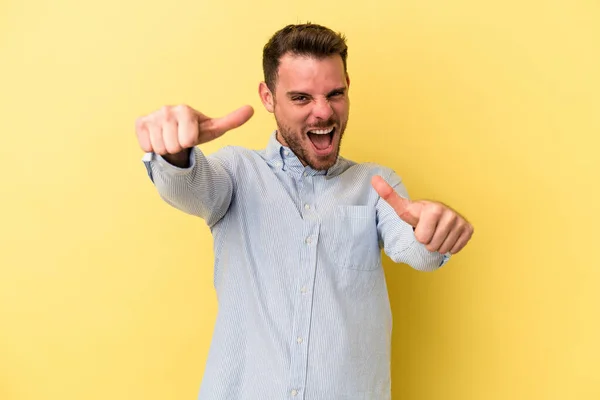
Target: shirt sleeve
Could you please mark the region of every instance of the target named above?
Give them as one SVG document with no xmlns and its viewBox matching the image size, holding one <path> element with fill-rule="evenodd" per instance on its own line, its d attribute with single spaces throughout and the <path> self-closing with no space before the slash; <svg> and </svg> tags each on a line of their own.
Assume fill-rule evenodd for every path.
<svg viewBox="0 0 600 400">
<path fill-rule="evenodd" d="M 425 271 L 433 271 L 444 265 L 450 259 L 450 253 L 444 254 L 428 251 L 425 246 L 417 241 L 414 232 L 413 227 L 398 217 L 394 209 L 383 199 L 379 197 L 376 204 L 377 216 L 377 228 L 380 242 L 382 245 L 385 253 L 396 263 L 404 263 L 409 265 L 416 270 Z M 405 198 L 409 198 L 408 193 L 400 178 L 392 170 L 385 179 L 400 196 Z"/>
<path fill-rule="evenodd" d="M 234 192 L 234 181 L 231 166 L 232 153 L 224 149 L 210 156 L 205 156 L 199 148 L 194 147 L 190 153 L 189 167 L 183 168 L 172 165 L 161 156 L 155 153 L 146 153 L 142 159 L 150 179 L 153 183 L 162 199 L 171 206 L 186 213 L 202 218 L 211 227 L 223 217 L 229 208 Z"/>
</svg>

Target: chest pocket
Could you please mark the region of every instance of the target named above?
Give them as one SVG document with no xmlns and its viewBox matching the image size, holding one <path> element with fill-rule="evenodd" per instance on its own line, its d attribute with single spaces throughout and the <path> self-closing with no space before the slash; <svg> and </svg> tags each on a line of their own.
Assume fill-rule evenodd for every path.
<svg viewBox="0 0 600 400">
<path fill-rule="evenodd" d="M 331 258 L 340 267 L 359 270 L 374 270 L 380 267 L 380 261 L 381 255 L 379 246 L 376 222 L 376 211 L 374 207 L 364 206 L 357 206 L 339 205 L 334 207 L 331 235 Z"/>
</svg>

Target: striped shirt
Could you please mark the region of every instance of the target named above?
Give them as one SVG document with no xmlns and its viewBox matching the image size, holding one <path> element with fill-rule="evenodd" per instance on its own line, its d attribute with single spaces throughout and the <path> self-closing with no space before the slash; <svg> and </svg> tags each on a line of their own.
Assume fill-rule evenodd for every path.
<svg viewBox="0 0 600 400">
<path fill-rule="evenodd" d="M 143 158 L 149 175 L 162 199 L 178 209 L 206 220 L 214 239 L 214 282 L 218 303 L 218 314 L 199 396 L 199 400 L 277 400 L 390 399 L 391 313 L 381 257 L 381 249 L 392 259 L 424 271 L 436 270 L 448 260 L 448 256 L 427 251 L 415 238 L 413 231 L 373 189 L 369 181 L 376 174 L 381 175 L 401 196 L 409 197 L 400 178 L 390 169 L 371 163 L 358 164 L 342 157 L 328 171 L 319 171 L 303 165 L 290 149 L 281 145 L 272 133 L 266 149 L 258 151 L 235 146 L 225 147 L 207 157 L 197 147 L 191 152 L 189 168 L 176 168 L 154 153 L 147 153 Z"/>
</svg>

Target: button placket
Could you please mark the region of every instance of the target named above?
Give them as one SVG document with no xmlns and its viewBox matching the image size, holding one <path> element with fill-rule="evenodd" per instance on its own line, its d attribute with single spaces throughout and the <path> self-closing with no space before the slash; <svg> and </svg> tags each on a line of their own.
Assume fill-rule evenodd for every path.
<svg viewBox="0 0 600 400">
<path fill-rule="evenodd" d="M 291 365 L 289 387 L 291 398 L 303 398 L 303 389 L 306 382 L 310 328 L 313 296 L 309 295 L 311 289 L 314 285 L 314 281 L 317 258 L 317 248 L 320 232 L 319 220 L 314 212 L 313 192 L 311 179 L 298 179 L 298 194 L 300 198 L 300 207 L 303 216 L 302 247 L 300 258 L 300 264 L 297 271 L 299 285 L 297 295 L 298 296 L 296 314 L 293 329 L 293 335 L 290 339 L 292 347 L 291 356 Z"/>
</svg>

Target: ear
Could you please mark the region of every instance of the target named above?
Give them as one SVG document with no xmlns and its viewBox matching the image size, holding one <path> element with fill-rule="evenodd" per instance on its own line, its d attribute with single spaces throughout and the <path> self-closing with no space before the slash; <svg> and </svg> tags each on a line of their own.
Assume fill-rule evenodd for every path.
<svg viewBox="0 0 600 400">
<path fill-rule="evenodd" d="M 346 81 L 348 89 L 349 89 L 350 85 L 350 78 L 348 73 L 346 73 Z"/>
<path fill-rule="evenodd" d="M 261 82 L 258 89 L 260 98 L 266 110 L 273 114 L 274 111 L 274 100 L 273 95 L 268 87 L 265 82 Z"/>
</svg>

